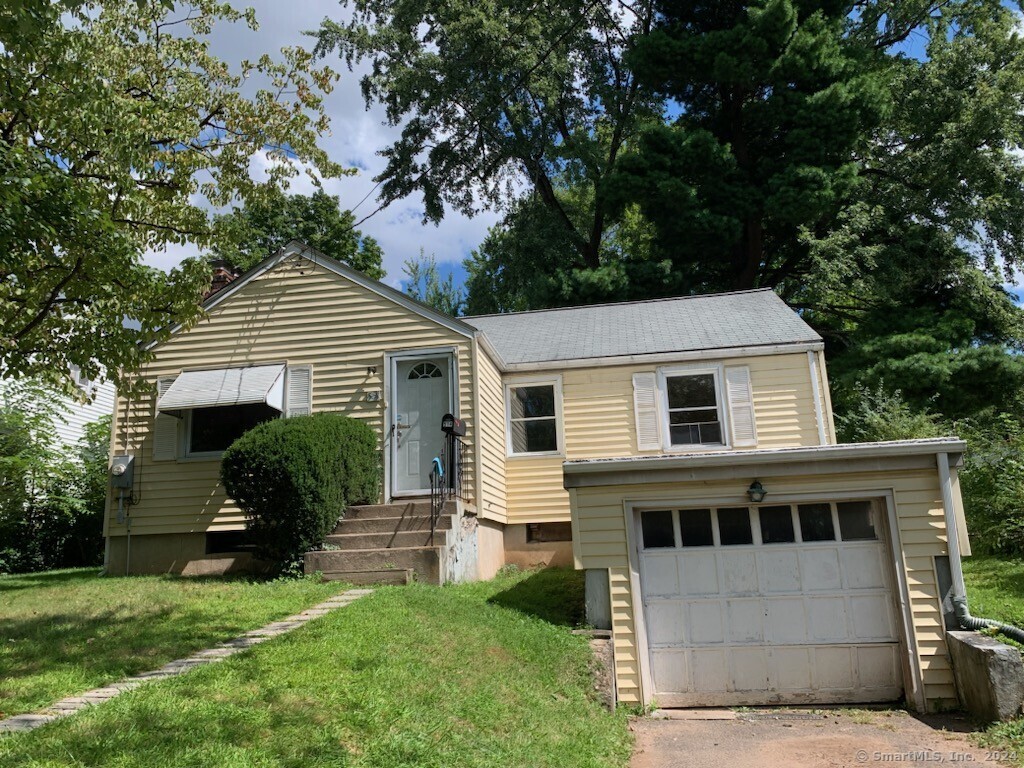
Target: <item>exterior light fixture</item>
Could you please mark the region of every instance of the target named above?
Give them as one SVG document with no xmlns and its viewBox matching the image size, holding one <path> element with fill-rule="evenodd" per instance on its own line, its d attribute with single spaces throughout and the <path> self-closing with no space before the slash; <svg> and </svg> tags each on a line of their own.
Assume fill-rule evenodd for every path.
<svg viewBox="0 0 1024 768">
<path fill-rule="evenodd" d="M 377 373 L 377 367 L 375 366 L 368 366 L 367 369 L 367 375 L 373 375 Z"/>
<path fill-rule="evenodd" d="M 767 492 L 758 480 L 755 479 L 748 488 L 747 493 L 752 503 L 761 503 L 765 497 Z"/>
</svg>

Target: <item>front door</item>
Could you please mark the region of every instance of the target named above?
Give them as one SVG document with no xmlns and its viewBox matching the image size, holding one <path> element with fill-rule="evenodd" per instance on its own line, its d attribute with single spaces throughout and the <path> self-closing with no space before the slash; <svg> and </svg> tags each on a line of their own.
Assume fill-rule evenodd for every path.
<svg viewBox="0 0 1024 768">
<path fill-rule="evenodd" d="M 392 487 L 394 495 L 425 493 L 430 490 L 430 474 L 433 458 L 440 455 L 443 447 L 442 416 L 452 411 L 450 356 L 438 356 L 426 358 L 396 358 L 394 365 L 394 386 L 392 454 Z"/>
</svg>

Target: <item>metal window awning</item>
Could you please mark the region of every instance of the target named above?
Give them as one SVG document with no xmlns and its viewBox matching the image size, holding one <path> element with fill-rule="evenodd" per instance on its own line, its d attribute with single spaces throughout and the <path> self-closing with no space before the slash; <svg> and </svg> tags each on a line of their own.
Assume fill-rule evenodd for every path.
<svg viewBox="0 0 1024 768">
<path fill-rule="evenodd" d="M 183 410 L 212 407 L 264 403 L 280 411 L 284 411 L 284 364 L 267 365 L 182 372 L 157 402 L 158 411 L 171 413 Z"/>
</svg>

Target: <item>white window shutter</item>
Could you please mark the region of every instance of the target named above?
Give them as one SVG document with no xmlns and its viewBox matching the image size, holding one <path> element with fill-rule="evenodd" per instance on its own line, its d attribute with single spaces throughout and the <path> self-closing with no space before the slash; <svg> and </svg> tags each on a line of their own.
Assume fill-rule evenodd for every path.
<svg viewBox="0 0 1024 768">
<path fill-rule="evenodd" d="M 176 460 L 178 454 L 179 438 L 179 418 L 157 411 L 155 413 L 153 436 L 153 461 L 160 461 Z M 157 385 L 157 400 L 163 395 L 175 380 L 175 377 L 158 378 Z"/>
<path fill-rule="evenodd" d="M 725 367 L 726 389 L 732 433 L 734 447 L 751 447 L 757 444 L 756 427 L 750 371 L 747 366 Z"/>
<path fill-rule="evenodd" d="M 286 392 L 286 417 L 310 415 L 312 411 L 312 366 L 306 365 L 304 366 L 291 366 L 287 367 Z"/>
<path fill-rule="evenodd" d="M 657 377 L 655 373 L 638 373 L 633 375 L 633 388 L 637 443 L 638 450 L 657 450 L 661 448 L 660 421 L 658 403 L 658 396 Z"/>
</svg>

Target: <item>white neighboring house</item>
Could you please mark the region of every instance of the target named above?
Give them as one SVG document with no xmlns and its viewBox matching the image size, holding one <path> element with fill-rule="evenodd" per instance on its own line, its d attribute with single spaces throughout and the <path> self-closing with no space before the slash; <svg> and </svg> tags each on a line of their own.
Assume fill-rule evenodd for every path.
<svg viewBox="0 0 1024 768">
<path fill-rule="evenodd" d="M 88 399 L 84 401 L 65 395 L 57 395 L 57 411 L 53 420 L 53 432 L 55 440 L 55 448 L 63 446 L 74 449 L 84 435 L 85 426 L 113 413 L 115 390 L 114 382 L 106 381 L 93 381 L 83 376 L 77 366 L 71 366 L 71 373 L 76 385 Z M 0 379 L 0 395 L 10 386 Z M 77 456 L 77 452 L 72 452 L 72 457 Z"/>
</svg>

